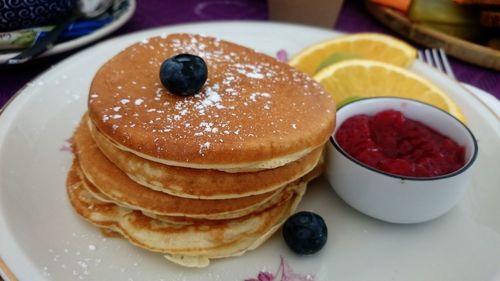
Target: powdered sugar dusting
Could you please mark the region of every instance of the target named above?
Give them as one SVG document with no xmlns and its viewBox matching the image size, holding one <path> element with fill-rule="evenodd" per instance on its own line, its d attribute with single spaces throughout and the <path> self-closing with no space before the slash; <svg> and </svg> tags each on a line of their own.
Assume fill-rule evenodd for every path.
<svg viewBox="0 0 500 281">
<path fill-rule="evenodd" d="M 221 97 L 217 91 L 215 91 L 219 88 L 218 84 L 215 84 L 211 87 L 209 86 L 205 88 L 205 93 L 204 98 L 199 101 L 199 102 L 195 104 L 195 107 L 200 115 L 204 115 L 204 110 L 208 107 L 214 106 L 219 109 L 225 108 L 224 107 L 221 103 Z"/>
<path fill-rule="evenodd" d="M 47 249 L 45 262 L 42 266 L 43 272 L 42 274 L 52 280 L 102 280 L 100 273 L 104 271 L 122 273 L 114 277 L 122 280 L 143 280 L 144 273 L 142 270 L 144 258 L 143 253 L 130 251 L 129 247 L 121 247 L 124 245 L 122 239 L 110 239 L 102 236 L 99 231 L 72 232 L 65 238 L 53 243 L 47 243 L 51 247 Z M 118 261 L 109 257 L 106 253 L 112 253 L 116 255 L 123 256 L 125 260 Z M 160 274 L 155 277 L 152 273 L 147 280 L 166 280 Z M 87 208 L 91 209 L 94 205 L 90 204 Z"/>
<path fill-rule="evenodd" d="M 212 144 L 210 142 L 206 142 L 200 145 L 199 153 L 202 155 L 204 155 L 204 152 L 208 149 L 210 148 L 210 144 Z"/>
<path fill-rule="evenodd" d="M 235 64 L 234 66 L 237 72 L 246 76 L 250 78 L 257 79 L 262 79 L 266 77 L 261 71 L 262 71 L 262 66 L 249 64 Z"/>
</svg>

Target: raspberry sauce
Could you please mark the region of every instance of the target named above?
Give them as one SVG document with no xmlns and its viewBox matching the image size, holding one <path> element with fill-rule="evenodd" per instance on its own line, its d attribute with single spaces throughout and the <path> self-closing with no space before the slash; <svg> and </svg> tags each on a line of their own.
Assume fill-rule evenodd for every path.
<svg viewBox="0 0 500 281">
<path fill-rule="evenodd" d="M 457 170 L 463 166 L 465 161 L 465 149 L 449 138 L 432 129 L 420 122 L 406 118 L 401 112 L 394 110 L 385 110 L 373 116 L 363 115 L 358 115 L 351 117 L 342 123 L 335 134 L 335 138 L 340 147 L 351 156 L 369 166 L 382 171 L 396 175 L 416 177 L 433 177 L 448 174 Z"/>
</svg>

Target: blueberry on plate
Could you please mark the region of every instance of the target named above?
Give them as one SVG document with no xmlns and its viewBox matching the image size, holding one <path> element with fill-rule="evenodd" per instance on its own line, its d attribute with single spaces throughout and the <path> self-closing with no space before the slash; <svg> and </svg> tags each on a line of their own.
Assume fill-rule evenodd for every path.
<svg viewBox="0 0 500 281">
<path fill-rule="evenodd" d="M 282 233 L 285 241 L 291 250 L 300 255 L 307 255 L 317 253 L 326 243 L 328 234 L 326 225 L 322 217 L 312 212 L 304 211 L 295 214 L 288 218 L 283 227 Z"/>
<path fill-rule="evenodd" d="M 194 95 L 200 91 L 207 79 L 208 68 L 205 62 L 201 57 L 190 54 L 179 54 L 164 61 L 160 68 L 160 79 L 165 88 L 175 95 L 186 96 Z"/>
</svg>

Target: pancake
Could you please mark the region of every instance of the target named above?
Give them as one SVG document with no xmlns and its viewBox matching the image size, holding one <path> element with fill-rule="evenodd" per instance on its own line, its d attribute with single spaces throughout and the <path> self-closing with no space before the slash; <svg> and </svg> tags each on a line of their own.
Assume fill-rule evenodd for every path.
<svg viewBox="0 0 500 281">
<path fill-rule="evenodd" d="M 172 216 L 184 216 L 198 218 L 215 219 L 232 218 L 245 215 L 275 203 L 281 199 L 284 187 L 275 191 L 261 194 L 237 198 L 218 200 L 202 200 L 173 196 L 169 194 L 153 190 L 136 183 L 104 156 L 88 133 L 88 127 L 82 122 L 73 136 L 73 149 L 86 181 L 82 184 L 91 185 L 101 193 L 120 205 L 154 214 Z"/>
<path fill-rule="evenodd" d="M 67 184 L 67 191 L 72 205 L 78 214 L 96 226 L 120 233 L 133 244 L 154 252 L 166 253 L 169 260 L 187 266 L 207 266 L 210 259 L 228 257 L 242 254 L 259 246 L 271 236 L 294 210 L 304 193 L 306 182 L 299 183 L 293 194 L 288 200 L 282 201 L 264 210 L 237 219 L 221 221 L 217 223 L 207 224 L 183 225 L 171 224 L 153 219 L 144 215 L 140 212 L 120 207 L 112 203 L 103 202 L 96 198 L 84 188 L 76 170 L 77 165 L 73 165 L 68 175 Z"/>
<path fill-rule="evenodd" d="M 236 198 L 270 192 L 278 189 L 289 183 L 294 181 L 308 173 L 316 166 L 322 155 L 322 147 L 317 148 L 307 155 L 300 159 L 281 167 L 253 172 L 229 173 L 216 170 L 206 170 L 169 166 L 141 158 L 132 153 L 118 149 L 104 136 L 97 131 L 90 121 L 88 122 L 92 137 L 104 155 L 133 180 L 141 185 L 146 186 L 152 189 L 173 195 L 187 198 L 218 199 Z M 81 122 L 86 122 L 87 117 Z M 88 133 L 85 128 L 83 133 Z"/>
<path fill-rule="evenodd" d="M 91 85 L 88 104 L 89 116 L 98 130 L 115 144 L 118 149 L 134 153 L 142 158 L 172 166 L 205 169 L 217 169 L 236 172 L 275 168 L 300 159 L 326 142 L 335 126 L 335 106 L 328 93 L 316 82 L 305 74 L 271 57 L 232 43 L 205 36 L 185 34 L 170 34 L 172 35 L 152 38 L 130 46 L 107 62 L 98 70 Z M 208 68 L 208 79 L 200 93 L 189 97 L 181 97 L 170 94 L 162 85 L 159 79 L 160 65 L 165 59 L 181 53 L 196 54 L 204 59 Z"/>
<path fill-rule="evenodd" d="M 212 221 L 222 220 L 235 217 L 240 214 L 243 216 L 249 212 L 237 212 L 231 215 L 219 216 L 216 215 L 203 218 L 201 217 L 193 217 L 165 215 L 161 215 L 142 210 L 142 212 L 145 216 L 173 224 L 189 225 L 199 223 L 201 222 L 208 223 Z M 80 168 L 77 160 L 75 159 L 72 169 L 79 176 L 82 187 L 86 189 L 93 197 L 103 202 L 112 203 L 125 208 L 135 209 L 135 207 L 115 201 L 103 193 L 85 177 Z M 266 203 L 262 204 L 259 208 L 255 210 L 256 212 L 267 208 L 280 200 L 288 200 L 288 196 L 291 196 L 291 193 L 295 185 L 299 182 L 309 182 L 318 176 L 322 173 L 322 165 L 318 165 L 315 169 L 305 176 L 300 179 L 300 181 L 294 182 L 294 185 L 284 188 L 279 197 L 277 196 L 273 198 Z M 136 209 L 141 211 L 141 208 Z"/>
<path fill-rule="evenodd" d="M 104 203 L 113 203 L 119 206 L 124 207 L 119 203 L 114 201 L 103 193 L 98 190 L 95 186 L 86 179 L 79 167 L 78 161 L 75 159 L 75 160 L 71 169 L 72 176 L 77 175 L 80 182 L 81 180 L 81 186 L 95 198 L 100 201 Z M 173 224 L 191 225 L 199 222 L 203 220 L 205 222 L 210 220 L 196 219 L 187 217 L 158 215 L 144 211 L 141 212 L 148 217 Z M 107 237 L 109 231 L 113 231 L 104 228 L 102 231 Z"/>
<path fill-rule="evenodd" d="M 75 158 L 72 165 L 71 169 L 72 173 L 76 174 L 80 180 L 78 181 L 82 181 L 81 185 L 94 197 L 103 202 L 119 204 L 115 201 L 105 194 L 103 193 L 97 188 L 86 178 L 81 169 L 79 163 L 79 161 Z"/>
<path fill-rule="evenodd" d="M 96 146 L 82 148 L 76 144 L 75 146 L 79 165 L 86 179 L 83 184 L 91 186 L 119 205 L 160 215 L 177 216 L 186 216 L 200 218 L 218 219 L 232 217 L 238 217 L 252 212 L 268 204 L 274 203 L 276 200 L 280 200 L 281 189 L 270 193 L 263 194 L 232 199 L 216 200 L 202 200 L 178 197 L 161 192 L 155 191 L 140 185 L 132 181 L 120 170 L 115 166 L 100 152 Z"/>
<path fill-rule="evenodd" d="M 81 182 L 81 186 L 95 198 L 100 201 L 104 203 L 113 203 L 117 205 L 122 207 L 127 208 L 127 207 L 113 200 L 100 191 L 91 183 L 86 179 L 79 167 L 78 160 L 77 162 L 76 158 L 71 169 L 73 175 L 77 175 Z M 158 220 L 172 224 L 191 225 L 202 222 L 204 223 L 208 223 L 211 221 L 219 221 L 217 220 L 200 219 L 180 216 L 175 216 L 159 215 L 145 211 L 141 212 L 146 216 Z"/>
<path fill-rule="evenodd" d="M 213 219 L 201 218 L 196 218 L 180 216 L 176 216 L 160 215 L 152 213 L 145 211 L 141 212 L 146 216 L 154 219 L 172 224 L 189 225 L 197 224 L 201 223 L 206 224 L 217 223 L 222 220 L 226 220 L 229 218 L 222 218 L 214 217 Z M 72 164 L 74 165 L 71 169 L 72 173 L 76 174 L 81 182 L 81 186 L 96 199 L 104 203 L 112 203 L 118 206 L 129 209 L 134 210 L 134 208 L 113 200 L 100 191 L 91 183 L 86 179 L 78 165 L 77 160 Z M 293 188 L 288 188 L 283 191 L 280 197 L 280 201 L 286 201 L 292 196 L 294 191 Z M 276 204 L 277 200 L 273 200 L 273 201 L 263 205 L 256 212 L 260 211 L 267 208 L 272 205 Z M 314 177 L 311 177 L 303 180 L 307 182 Z M 319 174 L 319 171 L 314 174 Z M 247 215 L 245 212 L 243 215 Z"/>
</svg>

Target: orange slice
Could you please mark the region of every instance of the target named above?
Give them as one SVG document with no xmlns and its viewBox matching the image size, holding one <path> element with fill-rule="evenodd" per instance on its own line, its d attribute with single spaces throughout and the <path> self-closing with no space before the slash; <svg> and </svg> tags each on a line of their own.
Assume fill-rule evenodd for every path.
<svg viewBox="0 0 500 281">
<path fill-rule="evenodd" d="M 410 98 L 430 104 L 442 109 L 448 112 L 463 122 L 465 119 L 460 109 L 449 96 L 430 82 L 412 72 L 400 67 L 385 63 L 367 60 L 348 60 L 331 65 L 325 68 L 315 75 L 314 79 L 321 83 L 330 94 L 338 106 L 355 99 L 368 97 L 385 96 L 389 96 Z"/>
<path fill-rule="evenodd" d="M 350 57 L 354 56 L 361 59 L 369 59 L 384 62 L 402 67 L 407 67 L 416 59 L 416 49 L 404 42 L 396 38 L 386 35 L 375 33 L 357 33 L 359 34 L 346 35 L 316 44 L 306 48 L 290 60 L 289 64 L 300 70 L 313 76 L 323 65 L 328 64 L 328 60 L 337 61 L 339 57 Z"/>
</svg>

